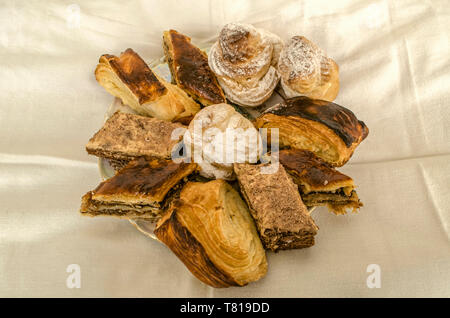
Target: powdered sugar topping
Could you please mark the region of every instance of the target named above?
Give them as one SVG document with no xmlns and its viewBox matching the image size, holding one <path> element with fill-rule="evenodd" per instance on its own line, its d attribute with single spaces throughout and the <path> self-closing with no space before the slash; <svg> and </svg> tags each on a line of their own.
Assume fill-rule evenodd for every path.
<svg viewBox="0 0 450 318">
<path fill-rule="evenodd" d="M 328 68 L 328 60 L 325 53 L 313 43 L 301 36 L 295 36 L 290 39 L 285 48 L 282 50 L 279 61 L 279 68 L 282 73 L 285 81 L 288 81 L 295 78 L 305 79 L 315 72 L 320 73 L 322 67 Z"/>
</svg>

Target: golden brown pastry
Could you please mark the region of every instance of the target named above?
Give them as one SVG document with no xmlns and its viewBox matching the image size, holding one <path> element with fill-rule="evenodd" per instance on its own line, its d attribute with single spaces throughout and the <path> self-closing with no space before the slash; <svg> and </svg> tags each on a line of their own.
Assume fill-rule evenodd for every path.
<svg viewBox="0 0 450 318">
<path fill-rule="evenodd" d="M 309 247 L 314 245 L 314 238 L 318 229 L 310 215 L 299 194 L 298 189 L 286 172 L 282 165 L 279 165 L 277 171 L 270 173 L 263 173 L 262 168 L 266 167 L 266 164 L 251 165 L 252 164 L 234 164 L 234 168 L 242 194 L 247 202 L 252 215 L 256 222 L 261 239 L 265 248 L 274 251 Z"/>
<path fill-rule="evenodd" d="M 102 128 L 91 138 L 85 148 L 89 154 L 104 158 L 111 160 L 119 166 L 122 166 L 131 160 L 143 156 L 147 157 L 166 158 L 171 158 L 171 153 L 176 147 L 181 137 L 177 139 L 172 139 L 172 132 L 177 129 L 187 128 L 180 123 L 173 123 L 153 118 L 126 113 L 116 112 L 107 120 Z"/>
<path fill-rule="evenodd" d="M 260 105 L 270 97 L 279 80 L 279 75 L 276 69 L 272 65 L 274 50 L 274 45 L 279 46 L 274 36 L 272 37 L 248 24 L 233 23 L 229 23 L 221 30 L 218 41 L 213 45 L 209 53 L 209 65 L 216 76 L 225 93 L 226 97 L 232 102 L 242 106 L 247 106 L 254 107 Z"/>
<path fill-rule="evenodd" d="M 208 59 L 207 54 L 191 43 L 191 39 L 187 36 L 180 33 L 174 30 L 164 31 L 163 39 L 165 55 L 172 75 L 172 79 L 175 84 L 204 106 L 227 102 L 224 94 L 208 64 Z"/>
<path fill-rule="evenodd" d="M 336 98 L 339 90 L 339 68 L 335 61 L 327 56 L 317 45 L 302 36 L 294 36 L 288 42 L 281 52 L 278 64 L 278 69 L 281 76 L 281 85 L 287 97 L 290 98 L 298 96 L 306 96 L 311 98 L 332 101 Z"/>
<path fill-rule="evenodd" d="M 258 128 L 279 128 L 279 143 L 280 147 L 288 147 L 298 149 L 302 149 L 310 151 L 333 166 L 342 166 L 349 160 L 357 146 L 367 137 L 369 131 L 364 122 L 358 120 L 354 114 L 348 109 L 331 102 L 320 100 L 315 100 L 305 97 L 295 97 L 270 108 L 255 120 L 255 126 Z M 272 139 L 268 136 L 268 144 Z M 270 137 L 270 129 L 268 129 L 268 134 Z"/>
<path fill-rule="evenodd" d="M 267 270 L 266 255 L 247 207 L 236 190 L 223 180 L 216 180 L 205 183 L 197 182 L 188 182 L 180 194 L 180 199 L 173 202 L 169 211 L 159 222 L 154 232 L 158 239 L 168 246 L 195 276 L 204 283 L 214 287 L 242 286 L 259 279 L 265 275 Z"/>
<path fill-rule="evenodd" d="M 82 203 L 80 211 L 82 215 L 95 216 L 112 216 L 122 218 L 144 218 L 154 221 L 158 220 L 173 198 L 176 197 L 181 189 L 183 179 L 195 171 L 197 166 L 195 163 L 181 163 L 177 164 L 170 160 L 158 159 L 147 160 L 142 157 L 131 162 L 124 168 L 111 178 L 99 184 L 96 189 L 85 194 L 82 199 Z"/>
<path fill-rule="evenodd" d="M 127 105 L 140 114 L 170 121 L 179 121 L 184 123 L 188 123 L 194 114 L 200 109 L 199 105 L 186 94 L 183 90 L 159 77 L 155 74 L 141 58 L 140 56 L 131 49 L 128 49 L 118 57 L 107 54 L 101 56 L 95 72 L 96 79 L 109 93 L 121 99 L 123 104 Z"/>
<path fill-rule="evenodd" d="M 317 206 L 327 206 L 329 210 L 336 214 L 345 214 L 347 209 L 355 211 L 363 205 L 360 201 L 356 192 L 353 180 L 348 176 L 341 173 L 313 154 L 314 153 L 304 150 L 290 149 L 280 150 L 278 157 L 280 162 L 298 186 L 302 199 L 306 206 L 310 207 Z"/>
</svg>

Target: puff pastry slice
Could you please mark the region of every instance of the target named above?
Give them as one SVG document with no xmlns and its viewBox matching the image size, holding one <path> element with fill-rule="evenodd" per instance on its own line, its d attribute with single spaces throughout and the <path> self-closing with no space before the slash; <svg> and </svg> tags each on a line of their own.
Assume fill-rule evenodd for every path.
<svg viewBox="0 0 450 318">
<path fill-rule="evenodd" d="M 157 159 L 147 160 L 144 158 L 140 158 L 131 162 L 124 168 L 111 178 L 99 184 L 95 190 L 89 192 L 83 196 L 80 211 L 82 215 L 95 216 L 112 216 L 122 218 L 146 218 L 154 221 L 158 220 L 171 201 L 180 192 L 184 177 L 185 178 L 196 170 L 197 165 L 193 163 L 175 163 L 170 160 Z"/>
<path fill-rule="evenodd" d="M 316 100 L 305 97 L 295 97 L 266 110 L 261 116 L 256 119 L 255 124 L 257 128 L 279 128 L 279 144 L 281 148 L 289 148 L 309 150 L 322 159 L 334 166 L 342 166 L 349 160 L 356 148 L 367 136 L 369 131 L 366 125 L 355 116 L 353 112 L 346 108 L 331 102 L 320 100 Z M 268 142 L 270 145 L 270 129 L 268 129 Z"/>
<path fill-rule="evenodd" d="M 356 192 L 354 183 L 352 178 L 338 171 L 309 151 L 293 149 L 286 149 L 279 152 L 279 161 L 291 176 L 293 180 L 298 186 L 302 199 L 306 206 L 310 207 L 315 206 L 327 206 L 330 211 L 336 214 L 345 214 L 347 210 L 355 211 L 363 205 L 360 201 Z"/>
<path fill-rule="evenodd" d="M 140 114 L 170 121 L 179 121 L 185 123 L 189 122 L 193 115 L 200 109 L 200 105 L 190 98 L 183 90 L 159 77 L 153 72 L 137 53 L 130 49 L 126 49 L 119 57 L 107 54 L 101 56 L 95 72 L 95 76 L 100 85 L 104 87 L 110 94 L 121 99 L 123 104 L 127 105 Z"/>
<path fill-rule="evenodd" d="M 242 286 L 259 279 L 265 275 L 267 270 L 266 256 L 252 219 L 246 205 L 237 192 L 225 180 L 216 180 L 205 183 L 197 182 L 190 182 L 185 185 L 180 194 L 180 199 L 172 202 L 170 210 L 158 223 L 155 233 L 159 240 L 166 244 L 198 279 L 211 286 L 216 287 Z"/>
<path fill-rule="evenodd" d="M 185 91 L 193 98 L 199 102 L 204 106 L 215 104 L 226 103 L 226 99 L 222 90 L 208 64 L 208 55 L 190 42 L 192 40 L 187 36 L 180 33 L 174 30 L 164 31 L 163 39 L 165 54 L 174 82 Z"/>
</svg>

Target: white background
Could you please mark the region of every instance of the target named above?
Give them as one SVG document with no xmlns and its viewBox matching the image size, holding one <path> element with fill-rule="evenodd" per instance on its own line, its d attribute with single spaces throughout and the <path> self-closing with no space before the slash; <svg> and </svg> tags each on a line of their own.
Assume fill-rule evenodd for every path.
<svg viewBox="0 0 450 318">
<path fill-rule="evenodd" d="M 450 18 L 448 1 L 194 1 L 163 1 L 2 1 L 0 11 L 0 296 L 29 296 L 84 297 L 88 296 L 179 297 L 187 296 L 350 297 L 381 297 L 450 296 L 450 147 L 449 44 Z M 266 278 L 242 288 L 214 289 L 199 282 L 165 246 L 144 236 L 126 221 L 109 218 L 83 218 L 78 213 L 81 196 L 100 182 L 96 159 L 87 155 L 84 148 L 88 140 L 102 125 L 104 114 L 113 98 L 96 83 L 93 73 L 99 57 L 105 53 L 118 54 L 130 46 L 147 61 L 162 56 L 161 38 L 163 30 L 173 28 L 192 37 L 197 45 L 216 36 L 224 24 L 233 21 L 252 23 L 276 33 L 286 40 L 293 35 L 304 35 L 322 47 L 340 66 L 341 89 L 336 102 L 351 109 L 371 129 L 368 138 L 362 143 L 349 163 L 340 170 L 355 178 L 358 193 L 365 205 L 358 214 L 334 216 L 321 207 L 312 214 L 320 229 L 314 248 L 268 254 L 269 270 Z M 78 263 L 81 267 L 81 289 L 66 288 L 66 266 Z M 366 284 L 368 264 L 380 264 L 382 288 L 370 290 Z"/>
</svg>

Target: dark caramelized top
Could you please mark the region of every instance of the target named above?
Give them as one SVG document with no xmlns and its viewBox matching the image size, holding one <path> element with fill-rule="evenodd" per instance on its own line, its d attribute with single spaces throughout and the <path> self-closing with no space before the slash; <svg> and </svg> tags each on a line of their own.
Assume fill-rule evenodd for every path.
<svg viewBox="0 0 450 318">
<path fill-rule="evenodd" d="M 160 194 L 160 190 L 166 193 L 169 189 L 160 189 L 169 183 L 178 183 L 181 179 L 195 170 L 196 165 L 191 163 L 175 163 L 171 160 L 161 159 L 146 160 L 143 156 L 129 163 L 113 177 L 101 183 L 94 191 L 95 194 L 104 195 L 115 195 L 121 193 L 126 193 L 134 195 L 149 195 L 154 196 Z"/>
<path fill-rule="evenodd" d="M 279 151 L 279 161 L 287 171 L 301 181 L 307 184 L 314 189 L 329 188 L 335 183 L 339 189 L 339 183 L 344 182 L 352 181 L 351 178 L 341 173 L 319 158 L 311 152 L 306 150 L 287 149 Z"/>
<path fill-rule="evenodd" d="M 129 48 L 118 57 L 111 55 L 103 55 L 108 61 L 113 70 L 119 77 L 138 98 L 141 104 L 153 100 L 166 93 L 166 88 L 158 79 L 152 71 L 139 55 L 131 49 Z"/>
<path fill-rule="evenodd" d="M 322 100 L 317 100 L 302 96 L 286 100 L 277 107 L 268 110 L 264 113 L 271 113 L 280 116 L 297 116 L 309 120 L 315 121 L 323 124 L 334 131 L 344 142 L 349 149 L 353 143 L 361 141 L 367 137 L 368 133 L 368 129 L 364 122 L 357 119 L 353 112 L 346 108 L 334 103 Z"/>
<path fill-rule="evenodd" d="M 209 100 L 213 104 L 224 103 L 225 99 L 222 91 L 218 84 L 214 74 L 211 70 L 208 64 L 208 59 L 206 54 L 198 48 L 192 44 L 190 38 L 173 30 L 169 30 L 168 38 L 171 42 L 171 48 L 172 68 L 175 73 L 174 75 L 179 86 L 202 98 Z"/>
</svg>

